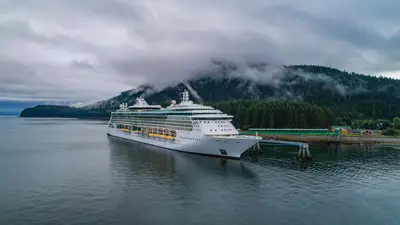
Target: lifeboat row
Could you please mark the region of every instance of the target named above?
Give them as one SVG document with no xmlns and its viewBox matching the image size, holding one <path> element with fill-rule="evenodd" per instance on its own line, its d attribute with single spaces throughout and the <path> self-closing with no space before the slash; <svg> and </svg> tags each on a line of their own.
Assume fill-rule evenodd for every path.
<svg viewBox="0 0 400 225">
<path fill-rule="evenodd" d="M 174 140 L 176 138 L 173 136 L 165 135 L 150 133 L 148 133 L 148 136 L 153 137 L 164 139 L 170 140 Z"/>
<path fill-rule="evenodd" d="M 176 132 L 177 131 L 165 129 L 147 128 L 143 128 L 140 130 L 132 130 L 125 128 L 121 128 L 120 130 L 126 133 L 131 133 L 131 132 L 139 134 L 143 134 L 148 136 L 151 137 L 159 138 L 169 140 L 175 140 Z"/>
</svg>

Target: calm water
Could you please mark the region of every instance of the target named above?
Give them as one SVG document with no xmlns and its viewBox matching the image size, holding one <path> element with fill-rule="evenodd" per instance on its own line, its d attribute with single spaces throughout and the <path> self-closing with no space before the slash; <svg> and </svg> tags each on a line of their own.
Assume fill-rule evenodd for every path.
<svg viewBox="0 0 400 225">
<path fill-rule="evenodd" d="M 265 152 L 256 163 L 245 158 L 244 162 L 230 161 L 224 164 L 218 159 L 174 152 L 145 146 L 107 137 L 105 122 L 68 119 L 24 119 L 0 116 L 0 224 L 186 224 L 247 224 L 390 224 L 400 224 L 400 148 L 379 146 L 359 146 L 347 147 L 311 146 L 314 160 L 310 165 L 301 165 L 295 161 L 296 150 L 282 147 L 263 147 Z"/>
</svg>

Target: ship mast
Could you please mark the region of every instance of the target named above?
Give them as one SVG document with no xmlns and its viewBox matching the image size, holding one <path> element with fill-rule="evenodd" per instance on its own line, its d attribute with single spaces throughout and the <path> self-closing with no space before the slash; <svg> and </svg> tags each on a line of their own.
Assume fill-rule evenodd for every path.
<svg viewBox="0 0 400 225">
<path fill-rule="evenodd" d="M 189 92 L 188 94 L 187 90 L 183 90 L 185 91 L 182 93 L 182 102 L 189 102 Z"/>
</svg>

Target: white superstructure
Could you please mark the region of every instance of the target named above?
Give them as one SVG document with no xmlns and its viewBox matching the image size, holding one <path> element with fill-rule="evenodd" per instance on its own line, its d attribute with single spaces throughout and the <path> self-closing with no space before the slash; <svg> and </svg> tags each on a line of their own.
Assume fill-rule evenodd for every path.
<svg viewBox="0 0 400 225">
<path fill-rule="evenodd" d="M 240 158 L 242 153 L 259 142 L 261 138 L 252 136 L 240 136 L 236 128 L 231 123 L 233 116 L 228 115 L 212 107 L 193 103 L 189 98 L 189 92 L 183 91 L 181 101 L 178 105 L 174 100 L 169 107 L 163 108 L 159 105 L 150 105 L 141 97 L 137 98 L 135 104 L 129 107 L 125 104 L 120 105 L 120 109 L 112 113 L 108 126 L 108 135 L 119 137 L 168 149 L 192 153 L 233 158 Z"/>
</svg>

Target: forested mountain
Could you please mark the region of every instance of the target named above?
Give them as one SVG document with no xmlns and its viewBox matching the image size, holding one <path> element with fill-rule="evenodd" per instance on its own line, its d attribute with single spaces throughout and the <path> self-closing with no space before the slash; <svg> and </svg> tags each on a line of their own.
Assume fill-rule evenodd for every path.
<svg viewBox="0 0 400 225">
<path fill-rule="evenodd" d="M 193 100 L 216 104 L 219 108 L 223 103 L 217 104 L 217 102 L 228 101 L 234 101 L 226 104 L 237 104 L 237 100 L 252 100 L 247 102 L 255 108 L 259 107 L 253 101 L 261 101 L 262 108 L 279 107 L 280 113 L 275 114 L 279 116 L 284 112 L 290 117 L 297 118 L 304 114 L 309 118 L 315 118 L 308 114 L 303 106 L 312 107 L 320 106 L 334 121 L 328 121 L 334 123 L 341 123 L 348 124 L 355 119 L 392 119 L 400 114 L 400 81 L 395 79 L 357 74 L 321 66 L 296 65 L 281 67 L 274 67 L 261 63 L 254 63 L 243 66 L 238 66 L 232 63 L 214 61 L 212 68 L 199 72 L 194 76 L 175 85 L 158 90 L 149 85 L 143 85 L 135 89 L 123 92 L 118 96 L 80 109 L 108 112 L 117 108 L 122 103 L 133 104 L 137 96 L 144 96 L 149 103 L 169 104 L 172 99 L 179 100 L 179 93 L 184 89 L 188 89 Z M 274 117 L 274 127 L 293 125 L 287 123 L 279 124 L 282 118 Z M 313 125 L 303 126 L 301 122 L 296 119 L 295 126 L 314 127 Z M 239 120 L 243 120 L 243 115 L 239 114 Z M 238 116 L 236 111 L 232 111 L 234 116 Z M 290 107 L 282 107 L 288 103 Z M 238 125 L 244 126 L 246 124 L 238 123 Z M 263 114 L 269 115 L 268 111 Z M 256 125 L 255 121 L 250 124 Z M 270 126 L 272 124 L 264 122 Z"/>
<path fill-rule="evenodd" d="M 321 128 L 326 128 L 334 123 L 334 118 L 331 111 L 327 108 L 318 106 L 303 102 L 283 101 L 246 100 L 233 100 L 231 101 L 227 101 L 211 104 L 213 107 L 217 108 L 226 113 L 235 116 L 233 123 L 235 127 L 247 129 L 248 128 Z"/>
</svg>

